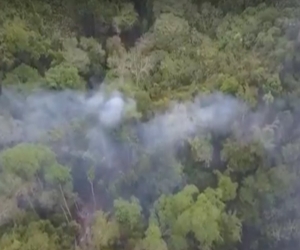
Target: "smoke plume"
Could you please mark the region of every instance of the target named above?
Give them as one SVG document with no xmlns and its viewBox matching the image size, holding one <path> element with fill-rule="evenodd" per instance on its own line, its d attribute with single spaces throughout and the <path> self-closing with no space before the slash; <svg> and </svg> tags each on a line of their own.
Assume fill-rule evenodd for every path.
<svg viewBox="0 0 300 250">
<path fill-rule="evenodd" d="M 60 92 L 42 91 L 38 91 L 27 96 L 24 96 L 10 90 L 6 89 L 1 97 L 0 120 L 0 131 L 1 137 L 0 142 L 4 144 L 9 142 L 9 140 L 17 142 L 38 140 L 42 135 L 48 131 L 65 125 L 76 119 L 83 120 L 93 117 L 93 124 L 90 128 L 89 134 L 91 133 L 95 136 L 105 137 L 105 130 L 113 129 L 121 124 L 126 114 L 126 108 L 131 108 L 135 112 L 135 104 L 134 100 L 127 98 L 118 92 L 108 93 L 104 91 L 99 91 L 88 97 L 86 94 L 68 90 Z M 246 105 L 242 102 L 232 97 L 218 93 L 207 96 L 198 97 L 193 102 L 179 103 L 173 103 L 169 109 L 165 112 L 157 115 L 149 121 L 139 124 L 139 129 L 143 143 L 148 147 L 154 147 L 157 145 L 171 146 L 179 140 L 185 139 L 198 132 L 207 133 L 205 132 L 223 133 L 228 131 L 233 121 L 237 118 L 239 114 L 244 113 L 247 109 Z"/>
<path fill-rule="evenodd" d="M 81 159 L 79 165 L 84 168 L 89 167 L 93 164 L 105 166 L 106 172 L 101 172 L 108 180 L 117 179 L 113 176 L 126 176 L 126 172 L 132 168 L 137 172 L 147 170 L 147 164 L 153 166 L 148 168 L 147 177 L 139 182 L 135 189 L 137 196 L 146 197 L 148 193 L 170 192 L 182 182 L 181 166 L 176 169 L 175 153 L 181 143 L 194 136 L 204 136 L 211 134 L 218 136 L 235 135 L 237 139 L 245 141 L 256 139 L 262 142 L 267 149 L 272 149 L 281 139 L 281 135 L 277 139 L 269 128 L 277 122 L 266 127 L 266 114 L 270 113 L 268 108 L 261 108 L 253 112 L 245 103 L 231 96 L 216 93 L 208 95 L 199 96 L 192 101 L 183 103 L 173 102 L 165 112 L 157 113 L 150 121 L 142 122 L 137 119 L 128 119 L 129 114 L 137 113 L 135 101 L 118 92 L 107 92 L 104 88 L 88 96 L 84 93 L 73 91 L 67 91 L 55 92 L 39 90 L 28 95 L 22 95 L 10 89 L 4 90 L 0 100 L 0 145 L 2 149 L 23 142 L 44 142 L 46 138 L 54 143 L 54 150 L 56 154 Z M 138 167 L 145 151 L 152 155 L 151 162 L 143 162 L 144 169 L 140 171 Z M 285 127 L 281 125 L 276 130 L 286 131 Z M 63 136 L 54 139 L 55 131 Z"/>
</svg>

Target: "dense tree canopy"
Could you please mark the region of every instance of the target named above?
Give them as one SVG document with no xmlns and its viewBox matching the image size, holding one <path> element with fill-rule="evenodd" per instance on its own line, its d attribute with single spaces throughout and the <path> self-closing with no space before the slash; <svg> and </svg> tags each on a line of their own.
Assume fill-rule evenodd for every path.
<svg viewBox="0 0 300 250">
<path fill-rule="evenodd" d="M 295 0 L 110 0 L 68 0 L 62 1 L 22 0 L 1 0 L 0 5 L 0 81 L 3 91 L 19 92 L 30 105 L 26 108 L 18 102 L 8 104 L 6 98 L 13 100 L 14 96 L 0 95 L 0 249 L 7 250 L 115 250 L 119 249 L 134 250 L 219 250 L 298 249 L 300 245 L 300 172 L 298 166 L 300 143 L 299 125 L 300 71 L 300 2 Z M 111 93 L 117 91 L 135 103 L 127 101 L 126 113 L 114 113 L 115 117 L 123 117 L 116 127 L 108 111 L 97 118 L 108 121 L 99 130 L 95 129 L 96 119 L 90 111 L 76 109 L 75 99 L 70 109 L 65 112 L 61 96 L 71 93 L 99 92 L 102 87 Z M 183 115 L 193 110 L 197 97 L 221 92 L 239 100 L 248 107 L 232 119 L 224 104 L 224 113 L 207 130 L 194 126 L 197 116 L 187 117 Z M 116 97 L 104 107 L 108 110 L 124 105 Z M 48 99 L 43 93 L 57 93 L 57 99 Z M 59 114 L 46 106 L 50 103 L 58 106 Z M 31 94 L 42 88 L 40 99 Z M 40 133 L 35 124 L 40 124 L 46 128 Z M 65 122 L 53 128 L 59 118 Z M 45 99 L 43 108 L 36 107 Z M 91 102 L 89 108 L 99 104 Z M 224 123 L 223 116 L 229 121 Z"/>
</svg>

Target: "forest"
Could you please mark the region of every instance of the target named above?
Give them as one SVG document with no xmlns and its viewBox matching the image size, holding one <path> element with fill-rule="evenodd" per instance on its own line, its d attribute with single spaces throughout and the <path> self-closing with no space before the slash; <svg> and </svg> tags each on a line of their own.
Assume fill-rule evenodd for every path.
<svg viewBox="0 0 300 250">
<path fill-rule="evenodd" d="M 28 0 L 0 0 L 0 250 L 240 250 L 294 250 L 300 247 L 300 169 L 300 91 L 300 0 Z"/>
</svg>

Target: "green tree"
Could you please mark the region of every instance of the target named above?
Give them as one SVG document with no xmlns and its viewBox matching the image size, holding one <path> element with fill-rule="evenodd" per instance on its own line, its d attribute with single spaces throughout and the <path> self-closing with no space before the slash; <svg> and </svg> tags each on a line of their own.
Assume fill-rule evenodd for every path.
<svg viewBox="0 0 300 250">
<path fill-rule="evenodd" d="M 73 89 L 83 89 L 84 85 L 83 80 L 80 76 L 77 68 L 71 64 L 66 63 L 62 63 L 51 68 L 45 73 L 45 82 L 47 87 L 54 89 L 61 90 L 66 88 Z"/>
<path fill-rule="evenodd" d="M 71 193 L 72 191 L 72 177 L 70 173 L 70 169 L 57 163 L 55 163 L 46 169 L 45 170 L 45 180 L 55 188 L 57 188 L 59 193 L 60 193 L 64 206 L 61 205 L 61 209 L 62 209 L 65 215 L 67 221 L 69 221 L 68 217 L 68 215 L 71 219 L 72 217 L 68 203 L 67 199 L 65 195 L 65 192 Z"/>
<path fill-rule="evenodd" d="M 148 228 L 145 233 L 145 237 L 136 245 L 135 249 L 138 250 L 166 250 L 168 249 L 167 245 L 163 239 L 159 228 L 158 226 L 154 224 L 150 224 Z"/>
<path fill-rule="evenodd" d="M 15 204 L 20 197 L 24 197 L 29 204 L 32 210 L 36 213 L 33 202 L 38 194 L 43 190 L 42 178 L 41 174 L 44 168 L 48 167 L 56 161 L 54 153 L 50 149 L 45 146 L 26 143 L 22 143 L 12 148 L 7 149 L 1 152 L 0 156 L 1 176 L 1 195 L 3 195 L 3 199 L 12 200 L 7 203 L 12 205 Z M 16 211 L 12 207 L 11 212 Z M 9 210 L 4 210 L 8 213 L 9 213 Z"/>
<path fill-rule="evenodd" d="M 91 229 L 91 242 L 93 247 L 98 250 L 103 249 L 110 249 L 117 240 L 118 240 L 119 236 L 119 228 L 117 222 L 114 220 L 110 220 L 108 219 L 108 215 L 103 212 L 98 210 L 95 214 L 95 217 L 94 222 Z"/>
<path fill-rule="evenodd" d="M 127 201 L 120 198 L 114 201 L 114 207 L 115 213 L 114 211 L 115 218 L 119 225 L 121 234 L 124 234 L 130 237 L 134 237 L 135 235 L 139 235 L 142 228 L 142 209 L 140 205 L 138 200 L 134 197 L 132 197 L 130 201 Z"/>
<path fill-rule="evenodd" d="M 219 187 L 216 189 L 207 188 L 204 192 L 200 193 L 196 187 L 191 185 L 186 187 L 178 193 L 172 196 L 162 196 L 155 205 L 153 215 L 164 235 L 168 236 L 168 243 L 172 248 L 181 249 L 185 249 L 193 243 L 187 239 L 187 235 L 191 232 L 194 236 L 199 242 L 202 248 L 207 248 L 224 244 L 222 239 L 227 238 L 226 244 L 239 242 L 241 235 L 241 222 L 234 213 L 230 213 L 226 212 L 226 204 L 222 202 L 235 198 L 237 184 L 232 183 L 227 177 L 224 177 L 219 174 Z M 230 230 L 226 232 L 227 226 L 228 222 L 230 225 Z"/>
</svg>

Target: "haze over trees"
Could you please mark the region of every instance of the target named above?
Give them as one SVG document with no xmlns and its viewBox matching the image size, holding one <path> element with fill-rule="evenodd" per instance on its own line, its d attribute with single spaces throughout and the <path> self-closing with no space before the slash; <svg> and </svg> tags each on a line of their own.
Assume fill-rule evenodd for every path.
<svg viewBox="0 0 300 250">
<path fill-rule="evenodd" d="M 225 250 L 298 249 L 300 245 L 300 150 L 300 101 L 300 2 L 295 0 L 213 0 L 209 1 L 191 0 L 45 0 L 0 0 L 0 78 L 2 89 L 0 102 L 0 250 Z"/>
</svg>

